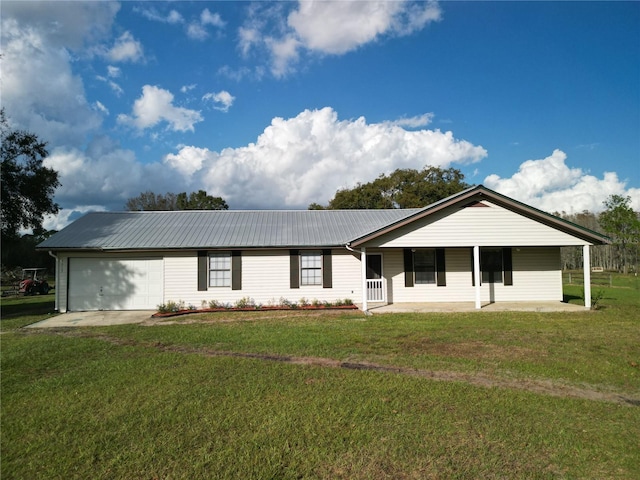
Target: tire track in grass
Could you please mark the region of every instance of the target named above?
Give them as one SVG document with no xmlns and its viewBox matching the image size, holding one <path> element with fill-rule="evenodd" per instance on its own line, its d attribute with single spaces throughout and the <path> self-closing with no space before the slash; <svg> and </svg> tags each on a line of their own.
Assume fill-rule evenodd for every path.
<svg viewBox="0 0 640 480">
<path fill-rule="evenodd" d="M 66 336 L 98 339 L 115 345 L 153 348 L 164 352 L 201 355 L 211 357 L 227 357 L 286 363 L 290 364 L 352 370 L 369 371 L 410 376 L 436 381 L 464 383 L 479 387 L 511 389 L 558 397 L 598 401 L 628 406 L 640 406 L 640 399 L 616 393 L 599 391 L 594 388 L 580 387 L 550 380 L 530 379 L 512 379 L 502 378 L 482 373 L 468 373 L 452 371 L 438 371 L 386 365 L 367 362 L 352 362 L 320 357 L 302 357 L 285 355 L 230 351 L 155 342 L 146 342 L 110 336 L 105 334 L 65 329 L 51 329 L 47 332 Z"/>
</svg>

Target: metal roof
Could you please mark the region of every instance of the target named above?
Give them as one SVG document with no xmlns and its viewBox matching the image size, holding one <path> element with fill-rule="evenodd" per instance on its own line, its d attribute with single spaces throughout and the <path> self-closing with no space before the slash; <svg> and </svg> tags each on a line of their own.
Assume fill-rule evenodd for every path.
<svg viewBox="0 0 640 480">
<path fill-rule="evenodd" d="M 95 212 L 87 214 L 38 245 L 39 249 L 57 250 L 64 249 L 94 249 L 105 250 L 243 248 L 327 247 L 344 245 L 353 240 L 417 213 L 422 209 L 385 209 L 381 210 L 310 210 L 288 211 L 181 211 L 113 212 Z"/>
</svg>

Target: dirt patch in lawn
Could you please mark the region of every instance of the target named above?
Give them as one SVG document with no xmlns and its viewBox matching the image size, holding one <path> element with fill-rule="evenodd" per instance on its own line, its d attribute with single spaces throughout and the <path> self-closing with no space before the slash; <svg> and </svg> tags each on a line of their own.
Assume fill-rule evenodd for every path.
<svg viewBox="0 0 640 480">
<path fill-rule="evenodd" d="M 605 392 L 586 386 L 580 387 L 563 383 L 558 381 L 534 379 L 514 379 L 502 378 L 480 372 L 470 373 L 451 371 L 438 371 L 385 365 L 367 362 L 351 362 L 319 357 L 301 357 L 285 355 L 229 351 L 210 348 L 201 348 L 157 342 L 150 343 L 93 333 L 87 330 L 53 329 L 47 332 L 68 336 L 99 339 L 116 345 L 152 348 L 171 353 L 194 354 L 213 357 L 228 357 L 280 362 L 298 365 L 306 365 L 330 368 L 379 372 L 417 377 L 435 381 L 458 382 L 485 388 L 501 388 L 519 390 L 559 397 L 572 398 L 606 402 L 629 406 L 640 406 L 640 398 L 635 398 L 617 393 Z"/>
</svg>

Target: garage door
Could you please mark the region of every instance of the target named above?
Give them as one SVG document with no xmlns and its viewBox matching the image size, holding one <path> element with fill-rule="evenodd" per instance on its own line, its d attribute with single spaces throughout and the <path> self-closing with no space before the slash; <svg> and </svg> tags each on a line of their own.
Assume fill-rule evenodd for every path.
<svg viewBox="0 0 640 480">
<path fill-rule="evenodd" d="M 163 262 L 161 258 L 113 258 L 109 259 L 89 258 L 70 258 L 69 273 L 68 309 L 74 311 L 97 310 L 138 310 L 155 309 L 163 300 Z"/>
</svg>

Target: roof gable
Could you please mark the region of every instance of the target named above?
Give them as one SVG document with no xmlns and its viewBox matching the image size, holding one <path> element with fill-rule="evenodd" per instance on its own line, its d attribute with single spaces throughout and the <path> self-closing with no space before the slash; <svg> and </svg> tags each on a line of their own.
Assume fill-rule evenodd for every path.
<svg viewBox="0 0 640 480">
<path fill-rule="evenodd" d="M 412 225 L 419 225 L 421 220 L 438 215 L 446 215 L 461 208 L 471 208 L 483 205 L 485 200 L 524 217 L 588 243 L 599 244 L 611 243 L 608 237 L 532 207 L 500 194 L 483 186 L 479 185 L 465 190 L 421 209 L 415 213 L 356 239 L 351 242 L 350 246 L 357 247 L 402 228 Z"/>
</svg>

